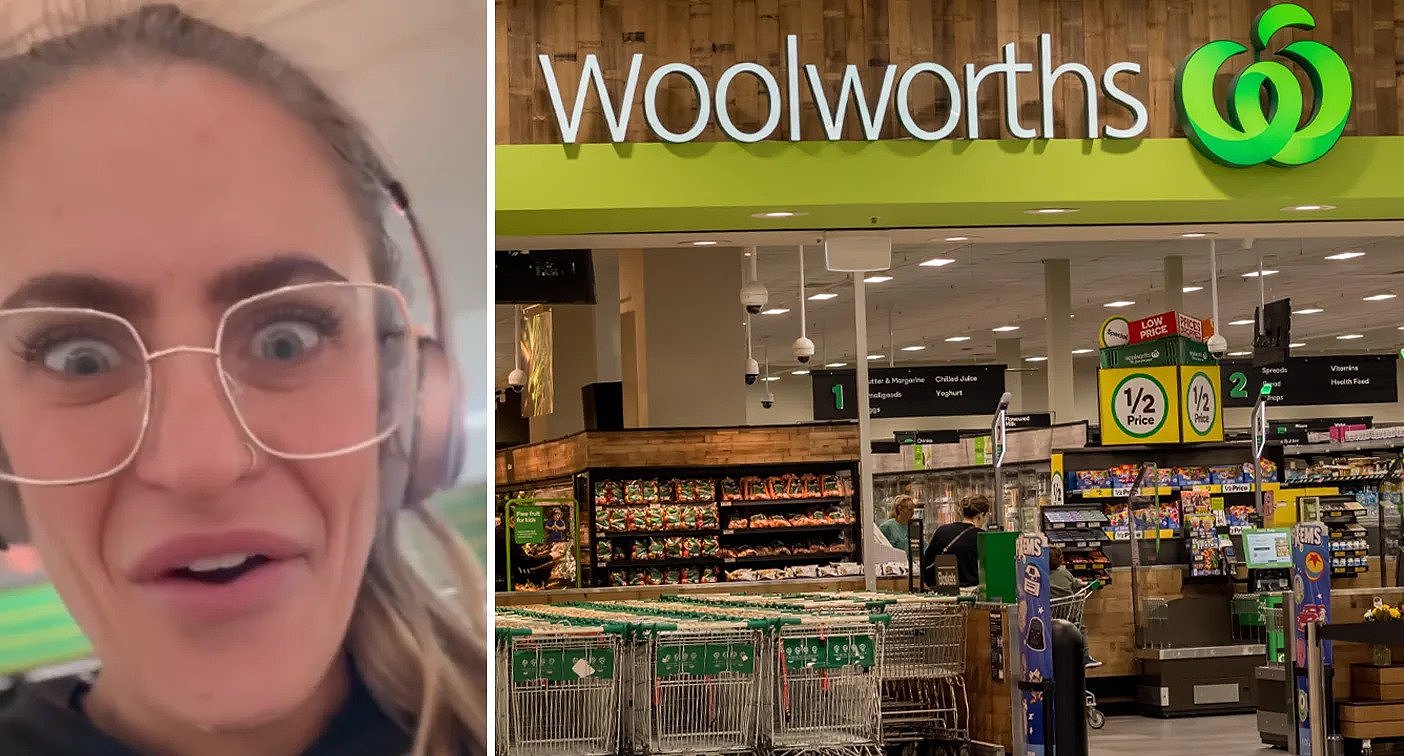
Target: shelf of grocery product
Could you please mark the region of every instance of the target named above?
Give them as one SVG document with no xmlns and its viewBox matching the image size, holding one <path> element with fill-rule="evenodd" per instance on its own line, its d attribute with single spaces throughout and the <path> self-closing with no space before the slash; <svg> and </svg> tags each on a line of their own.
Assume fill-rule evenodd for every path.
<svg viewBox="0 0 1404 756">
<path fill-rule="evenodd" d="M 613 539 L 656 537 L 689 537 L 716 536 L 720 532 L 717 527 L 698 529 L 674 529 L 627 531 L 596 531 L 596 538 Z"/>
<path fill-rule="evenodd" d="M 793 506 L 835 504 L 842 504 L 846 502 L 846 497 L 797 497 L 784 499 L 723 500 L 719 505 L 723 509 L 729 508 L 784 506 Z"/>
<path fill-rule="evenodd" d="M 1051 542 L 1065 549 L 1093 549 L 1100 548 L 1107 539 L 1104 531 L 1097 529 L 1084 529 L 1080 530 L 1052 530 L 1045 533 Z"/>
<path fill-rule="evenodd" d="M 763 563 L 811 560 L 829 557 L 844 557 L 853 553 L 853 549 L 849 548 L 842 551 L 823 551 L 800 554 L 791 554 L 743 556 L 735 556 L 721 557 L 721 561 L 726 564 L 751 563 Z"/>
<path fill-rule="evenodd" d="M 662 559 L 618 560 L 604 560 L 597 562 L 597 566 L 604 569 L 617 569 L 663 567 L 676 567 L 703 564 L 715 564 L 720 562 L 723 558 L 715 556 L 706 556 L 680 557 Z"/>
<path fill-rule="evenodd" d="M 1253 493 L 1256 484 L 1250 483 L 1210 484 L 1203 485 L 1146 487 L 1139 490 L 1141 496 L 1168 496 L 1187 491 L 1191 491 L 1215 494 Z M 1096 499 L 1127 499 L 1134 493 L 1130 487 L 1122 488 L 1078 490 L 1070 490 L 1066 492 L 1069 498 Z M 1263 491 L 1274 491 L 1282 489 L 1285 484 L 1275 481 L 1263 483 Z"/>
<path fill-rule="evenodd" d="M 1377 475 L 1347 476 L 1310 476 L 1289 480 L 1283 487 L 1292 488 L 1351 485 L 1358 484 L 1377 484 L 1382 483 L 1390 477 L 1386 474 Z"/>
<path fill-rule="evenodd" d="M 799 534 L 806 533 L 841 531 L 849 529 L 853 526 L 852 522 L 835 524 L 776 527 L 747 527 L 722 529 L 721 534 L 725 536 L 744 535 Z"/>
</svg>

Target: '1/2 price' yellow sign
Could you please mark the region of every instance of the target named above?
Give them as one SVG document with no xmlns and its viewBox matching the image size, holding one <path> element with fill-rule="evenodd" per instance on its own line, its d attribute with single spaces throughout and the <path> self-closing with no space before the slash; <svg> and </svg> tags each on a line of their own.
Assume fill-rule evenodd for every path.
<svg viewBox="0 0 1404 756">
<path fill-rule="evenodd" d="M 1218 391 L 1218 368 L 1202 366 L 1186 367 L 1167 366 L 1163 367 L 1105 369 L 1099 371 L 1100 423 L 1103 445 L 1154 444 L 1170 444 L 1188 442 L 1222 441 L 1223 430 Z"/>
</svg>

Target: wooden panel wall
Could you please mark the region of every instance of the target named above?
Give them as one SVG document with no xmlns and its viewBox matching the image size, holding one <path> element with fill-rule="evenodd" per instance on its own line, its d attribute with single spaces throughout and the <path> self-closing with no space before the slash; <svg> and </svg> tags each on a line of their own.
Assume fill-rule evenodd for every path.
<svg viewBox="0 0 1404 756">
<path fill-rule="evenodd" d="M 617 98 L 622 91 L 631 55 L 645 54 L 628 141 L 650 141 L 639 101 L 648 73 L 667 61 L 695 65 L 711 83 L 731 64 L 753 60 L 774 71 L 783 85 L 784 35 L 798 34 L 800 63 L 820 66 L 831 98 L 846 63 L 860 66 L 866 91 L 873 92 L 889 62 L 904 69 L 917 61 L 936 61 L 962 77 L 959 65 L 997 63 L 1007 42 L 1017 43 L 1020 62 L 1037 63 L 1037 34 L 1052 34 L 1053 63 L 1084 62 L 1098 75 L 1113 61 L 1127 60 L 1143 64 L 1140 76 L 1118 76 L 1118 83 L 1149 106 L 1151 118 L 1146 137 L 1177 136 L 1171 90 L 1175 67 L 1197 46 L 1214 38 L 1248 42 L 1252 20 L 1271 0 L 496 0 L 497 82 L 497 141 L 502 144 L 559 143 L 560 138 L 536 55 L 551 55 L 569 108 L 586 54 L 598 54 L 610 92 Z M 1355 106 L 1346 135 L 1404 135 L 1404 91 L 1396 66 L 1404 50 L 1404 3 L 1393 0 L 1297 0 L 1314 14 L 1319 27 L 1309 34 L 1283 32 L 1274 42 L 1307 36 L 1334 46 L 1354 72 Z M 730 90 L 729 111 L 739 127 L 753 131 L 764 119 L 765 98 L 753 76 L 741 76 Z M 696 117 L 697 99 L 680 76 L 669 76 L 659 99 L 664 122 L 679 132 Z M 1055 133 L 1059 136 L 1084 133 L 1080 84 L 1062 79 L 1054 93 Z M 924 75 L 913 88 L 914 113 L 928 129 L 944 121 L 949 105 L 943 89 Z M 1001 84 L 989 80 L 980 89 L 981 135 L 1002 134 Z M 592 95 L 587 102 L 580 142 L 609 141 L 598 100 Z M 1037 127 L 1040 110 L 1035 76 L 1020 74 L 1023 126 Z M 802 127 L 806 140 L 823 135 L 807 85 L 802 85 Z M 1103 122 L 1126 128 L 1132 120 L 1126 109 L 1102 99 Z M 891 106 L 882 137 L 903 136 Z M 850 117 L 844 138 L 860 137 L 856 117 Z M 721 139 L 713 124 L 700 139 Z M 1220 75 L 1219 88 L 1225 90 L 1233 69 Z"/>
<path fill-rule="evenodd" d="M 500 485 L 559 478 L 592 467 L 721 467 L 742 465 L 856 461 L 859 455 L 858 432 L 855 424 L 819 424 L 746 428 L 672 429 L 582 433 L 560 440 L 503 451 L 497 454 L 496 482 Z"/>
</svg>

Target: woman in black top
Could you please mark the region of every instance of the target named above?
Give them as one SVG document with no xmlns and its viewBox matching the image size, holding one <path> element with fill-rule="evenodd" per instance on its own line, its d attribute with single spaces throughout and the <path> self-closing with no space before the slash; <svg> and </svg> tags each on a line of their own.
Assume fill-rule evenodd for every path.
<svg viewBox="0 0 1404 756">
<path fill-rule="evenodd" d="M 935 561 L 938 556 L 951 555 L 956 556 L 960 588 L 976 587 L 979 583 L 979 573 L 977 535 L 985 526 L 990 509 L 989 500 L 982 496 L 973 496 L 962 501 L 962 520 L 939 527 L 934 533 L 922 556 L 923 582 L 929 587 L 933 587 L 935 576 Z"/>
<path fill-rule="evenodd" d="M 93 20 L 0 61 L 0 473 L 0 523 L 20 521 L 28 532 L 0 534 L 9 543 L 32 540 L 52 581 L 103 665 L 92 686 L 70 680 L 27 687 L 0 712 L 0 754 L 87 756 L 112 755 L 481 754 L 486 752 L 486 609 L 481 576 L 459 538 L 424 505 L 428 494 L 453 483 L 461 451 L 456 378 L 440 343 L 444 317 L 424 249 L 403 260 L 386 232 L 385 216 L 402 215 L 420 240 L 408 198 L 376 155 L 362 126 L 304 73 L 259 43 L 188 16 L 173 6 L 152 5 L 118 17 Z M 423 533 L 457 586 L 438 591 L 412 566 L 399 541 L 406 517 Z M 411 315 L 403 284 L 423 293 L 432 324 Z"/>
</svg>

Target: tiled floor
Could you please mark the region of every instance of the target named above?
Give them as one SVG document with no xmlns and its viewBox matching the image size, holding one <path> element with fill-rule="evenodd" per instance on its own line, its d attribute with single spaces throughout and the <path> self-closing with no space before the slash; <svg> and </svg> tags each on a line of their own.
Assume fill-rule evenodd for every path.
<svg viewBox="0 0 1404 756">
<path fill-rule="evenodd" d="M 1172 719 L 1157 719 L 1135 716 L 1109 718 L 1103 730 L 1090 732 L 1090 756 L 1183 756 L 1188 753 L 1206 756 L 1268 756 L 1285 753 L 1263 746 L 1259 738 L 1255 717 L 1249 715 Z"/>
</svg>

